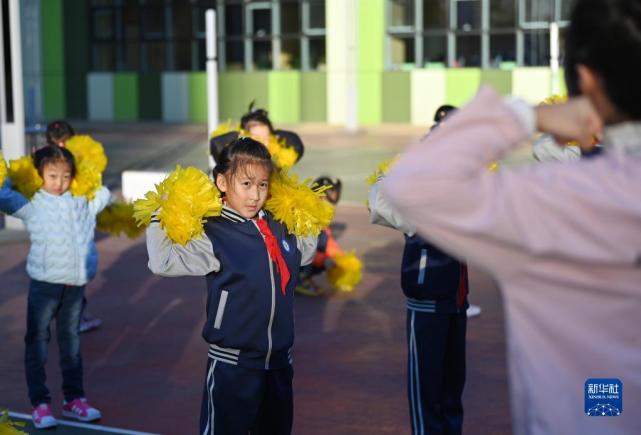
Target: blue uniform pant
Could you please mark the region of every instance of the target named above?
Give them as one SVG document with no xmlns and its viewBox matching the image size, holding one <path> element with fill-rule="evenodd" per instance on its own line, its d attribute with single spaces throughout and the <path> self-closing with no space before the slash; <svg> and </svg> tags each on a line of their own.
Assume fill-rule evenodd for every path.
<svg viewBox="0 0 641 435">
<path fill-rule="evenodd" d="M 467 317 L 465 312 L 448 314 L 426 312 L 407 309 L 408 362 L 408 395 L 413 435 L 460 435 L 462 431 L 463 416 L 462 395 L 465 379 L 465 341 Z"/>
<path fill-rule="evenodd" d="M 281 369 L 264 370 L 247 368 L 222 362 L 209 358 L 201 410 L 200 425 L 200 435 L 291 435 L 293 420 L 293 391 L 292 386 L 293 370 L 291 366 Z"/>
<path fill-rule="evenodd" d="M 30 400 L 33 406 L 43 403 L 51 403 L 51 397 L 46 385 L 46 375 L 45 368 L 50 338 L 50 323 L 55 318 L 63 383 L 62 387 L 65 400 L 70 401 L 84 396 L 81 352 L 80 348 L 79 327 L 83 301 L 84 286 L 71 286 L 31 280 L 28 297 L 27 312 L 27 329 L 25 337 L 25 369 L 29 395 Z"/>
</svg>

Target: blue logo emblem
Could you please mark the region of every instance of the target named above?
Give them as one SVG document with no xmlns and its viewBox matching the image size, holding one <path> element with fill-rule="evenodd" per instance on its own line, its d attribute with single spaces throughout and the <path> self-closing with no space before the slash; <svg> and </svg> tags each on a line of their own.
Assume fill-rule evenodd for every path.
<svg viewBox="0 0 641 435">
<path fill-rule="evenodd" d="M 285 249 L 286 252 L 289 252 L 290 251 L 290 247 L 286 240 L 282 240 L 282 244 L 284 249 Z"/>
<path fill-rule="evenodd" d="M 585 394 L 584 409 L 586 415 L 595 417 L 614 416 L 619 416 L 623 411 L 623 399 L 622 383 L 619 379 L 613 378 L 604 379 L 598 378 L 591 378 L 586 380 L 584 387 Z"/>
</svg>

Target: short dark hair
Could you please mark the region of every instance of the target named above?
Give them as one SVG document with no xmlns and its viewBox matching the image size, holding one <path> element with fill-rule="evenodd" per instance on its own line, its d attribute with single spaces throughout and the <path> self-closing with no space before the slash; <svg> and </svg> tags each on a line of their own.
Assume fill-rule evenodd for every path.
<svg viewBox="0 0 641 435">
<path fill-rule="evenodd" d="M 565 61 L 565 77 L 569 95 L 580 95 L 577 66 L 582 64 L 597 72 L 602 78 L 605 91 L 611 101 L 621 112 L 634 119 L 641 119 L 641 85 L 638 80 L 641 75 L 641 61 L 639 57 L 641 53 L 641 0 L 577 0 L 571 15 L 570 25 L 566 34 Z"/>
<path fill-rule="evenodd" d="M 269 129 L 273 134 L 274 130 L 272 124 L 268 116 L 268 112 L 264 109 L 260 108 L 255 108 L 255 100 L 249 104 L 248 112 L 244 114 L 241 118 L 241 128 L 246 130 L 249 122 L 254 121 L 259 122 L 268 126 Z"/>
<path fill-rule="evenodd" d="M 334 190 L 337 195 L 335 201 L 329 201 L 334 204 L 338 203 L 340 199 L 342 191 L 342 183 L 339 178 L 333 179 L 326 175 L 322 175 L 314 180 L 313 185 L 315 189 L 321 188 L 326 186 L 330 186 L 328 190 Z"/>
<path fill-rule="evenodd" d="M 269 151 L 264 145 L 257 141 L 248 137 L 239 137 L 221 150 L 219 157 L 216 160 L 216 165 L 213 170 L 214 182 L 219 174 L 233 177 L 239 169 L 247 165 L 255 164 L 260 165 L 266 168 L 270 174 L 273 172 L 274 168 Z"/>
<path fill-rule="evenodd" d="M 36 151 L 33 157 L 34 163 L 39 175 L 42 177 L 45 166 L 49 164 L 63 163 L 68 165 L 72 178 L 76 176 L 76 168 L 73 154 L 67 149 L 55 145 L 51 145 L 42 148 Z"/>
<path fill-rule="evenodd" d="M 456 107 L 448 104 L 444 104 L 446 105 L 441 105 L 436 111 L 434 115 L 434 121 L 435 123 L 439 123 L 451 113 L 457 109 Z"/>
<path fill-rule="evenodd" d="M 69 123 L 63 120 L 57 120 L 52 122 L 47 125 L 46 136 L 47 143 L 50 145 L 56 145 L 67 140 L 71 137 L 75 135 L 75 131 Z"/>
</svg>

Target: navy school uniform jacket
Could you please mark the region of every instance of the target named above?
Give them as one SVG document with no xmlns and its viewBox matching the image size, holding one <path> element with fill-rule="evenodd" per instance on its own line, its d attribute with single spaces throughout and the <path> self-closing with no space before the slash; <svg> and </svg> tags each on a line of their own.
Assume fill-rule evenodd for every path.
<svg viewBox="0 0 641 435">
<path fill-rule="evenodd" d="M 401 287 L 408 300 L 408 308 L 424 312 L 455 313 L 465 311 L 468 305 L 467 300 L 468 287 L 467 266 L 463 264 L 416 234 L 414 229 L 404 222 L 402 218 L 389 204 L 381 194 L 379 188 L 380 179 L 370 190 L 369 198 L 370 222 L 393 228 L 403 232 L 405 236 L 405 243 L 401 268 Z"/>
<path fill-rule="evenodd" d="M 266 220 L 274 236 L 279 242 L 280 249 L 291 275 L 284 296 L 281 290 L 280 278 L 275 265 L 269 255 L 262 236 L 253 220 L 246 219 L 225 206 L 221 216 L 208 219 L 204 227 L 206 235 L 183 246 L 171 242 L 157 223 L 153 222 L 147 230 L 147 244 L 149 256 L 149 267 L 154 273 L 165 276 L 200 275 L 206 276 L 207 290 L 206 317 L 202 335 L 209 344 L 209 356 L 222 362 L 251 368 L 276 369 L 291 365 L 291 350 L 294 338 L 293 296 L 300 266 L 311 262 L 316 248 L 316 237 L 299 237 L 289 234 L 283 225 L 272 219 L 271 215 L 261 211 L 260 215 Z"/>
</svg>

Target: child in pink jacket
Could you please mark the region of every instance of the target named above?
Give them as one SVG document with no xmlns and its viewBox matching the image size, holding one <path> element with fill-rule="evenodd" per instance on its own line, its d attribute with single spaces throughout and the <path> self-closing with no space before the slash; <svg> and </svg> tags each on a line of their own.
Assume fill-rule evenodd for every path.
<svg viewBox="0 0 641 435">
<path fill-rule="evenodd" d="M 495 275 L 504 296 L 514 434 L 522 435 L 557 434 L 641 434 L 641 220 L 641 11 L 639 0 L 577 0 L 568 31 L 566 53 L 566 81 L 571 95 L 580 95 L 563 105 L 532 108 L 520 100 L 503 100 L 492 89 L 482 89 L 474 100 L 439 129 L 408 150 L 401 158 L 382 185 L 389 201 L 423 237 Z M 592 145 L 594 136 L 601 137 L 605 152 L 592 159 L 563 162 L 547 162 L 529 167 L 505 168 L 497 174 L 489 174 L 485 167 L 525 141 L 537 130 L 554 135 L 561 142 L 573 137 L 586 149 Z M 613 379 L 609 392 L 619 397 L 620 410 L 611 405 L 587 408 L 594 395 L 594 386 L 605 385 Z"/>
</svg>

